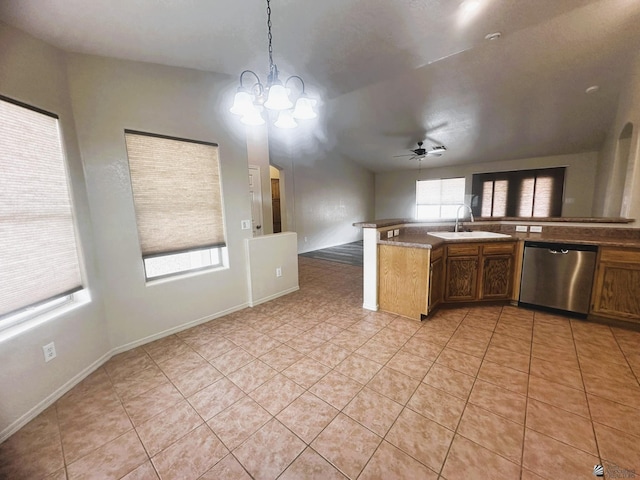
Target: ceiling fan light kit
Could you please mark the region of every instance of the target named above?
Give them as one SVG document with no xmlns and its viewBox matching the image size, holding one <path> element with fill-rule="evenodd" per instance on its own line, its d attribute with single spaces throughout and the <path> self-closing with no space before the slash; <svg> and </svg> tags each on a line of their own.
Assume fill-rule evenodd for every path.
<svg viewBox="0 0 640 480">
<path fill-rule="evenodd" d="M 427 156 L 442 156 L 442 154 L 446 152 L 447 148 L 443 145 L 439 145 L 433 146 L 429 149 L 423 148 L 423 141 L 417 142 L 418 148 L 413 150 L 409 150 L 413 153 L 404 155 L 398 155 L 394 158 L 410 156 L 410 160 L 416 159 L 420 160 Z"/>
<path fill-rule="evenodd" d="M 283 84 L 279 78 L 277 66 L 273 62 L 272 36 L 271 29 L 271 13 L 270 0 L 267 0 L 268 51 L 269 55 L 269 73 L 266 84 L 262 83 L 258 75 L 251 70 L 244 70 L 240 75 L 238 88 L 230 112 L 241 117 L 241 123 L 252 126 L 265 124 L 265 120 L 262 114 L 265 108 L 270 111 L 279 112 L 278 117 L 274 125 L 280 128 L 290 129 L 298 127 L 296 120 L 314 119 L 317 115 L 313 108 L 317 102 L 306 94 L 304 80 L 299 76 L 295 75 L 289 76 Z M 300 82 L 301 91 L 294 103 L 291 99 L 291 89 L 287 86 L 296 79 Z M 248 89 L 243 82 L 245 76 L 255 76 L 255 82 Z"/>
</svg>

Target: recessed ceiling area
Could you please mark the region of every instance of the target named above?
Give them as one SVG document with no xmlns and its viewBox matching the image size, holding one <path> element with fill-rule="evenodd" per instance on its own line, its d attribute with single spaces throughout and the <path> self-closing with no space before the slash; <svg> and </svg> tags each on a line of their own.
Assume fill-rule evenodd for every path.
<svg viewBox="0 0 640 480">
<path fill-rule="evenodd" d="M 448 150 L 440 157 L 426 157 L 421 168 L 574 153 L 599 149 L 614 118 L 619 89 L 640 43 L 640 2 L 633 0 L 538 0 L 529 3 L 510 0 L 394 0 L 325 0 L 319 3 L 299 0 L 271 0 L 274 58 L 283 75 L 303 75 L 309 94 L 322 98 L 318 129 L 323 131 L 321 148 L 343 155 L 376 172 L 418 168 L 417 162 L 401 156 L 424 140 L 425 148 L 443 144 Z M 64 50 L 229 74 L 229 87 L 233 89 L 240 71 L 248 69 L 267 75 L 266 2 L 262 0 L 214 0 L 206 1 L 110 0 L 6 0 L 0 3 L 0 20 Z M 587 87 L 598 85 L 599 91 L 585 96 Z M 489 41 L 485 36 L 499 32 L 501 37 Z"/>
</svg>

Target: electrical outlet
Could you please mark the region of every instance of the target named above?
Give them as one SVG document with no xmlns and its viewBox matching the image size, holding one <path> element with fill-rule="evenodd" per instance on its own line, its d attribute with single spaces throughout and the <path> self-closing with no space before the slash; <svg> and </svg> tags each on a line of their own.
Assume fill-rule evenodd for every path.
<svg viewBox="0 0 640 480">
<path fill-rule="evenodd" d="M 54 341 L 42 347 L 43 349 L 45 362 L 48 362 L 55 358 L 57 354 L 56 353 Z"/>
<path fill-rule="evenodd" d="M 400 231 L 399 229 L 394 229 L 394 236 L 398 236 Z"/>
<path fill-rule="evenodd" d="M 515 227 L 516 232 L 525 232 L 525 234 L 528 230 L 528 227 L 526 226 L 519 225 Z"/>
<path fill-rule="evenodd" d="M 541 233 L 542 231 L 542 226 L 531 226 L 530 228 L 530 232 L 533 233 Z"/>
<path fill-rule="evenodd" d="M 246 230 L 251 228 L 251 220 L 241 220 L 241 228 L 242 230 Z"/>
<path fill-rule="evenodd" d="M 281 277 L 282 275 L 282 271 L 281 267 L 277 267 L 276 270 L 276 277 Z"/>
<path fill-rule="evenodd" d="M 389 230 L 388 232 L 387 230 L 387 238 L 392 238 L 393 236 L 393 230 Z"/>
<path fill-rule="evenodd" d="M 308 238 L 306 235 L 304 238 L 304 243 L 307 243 L 308 242 Z"/>
</svg>

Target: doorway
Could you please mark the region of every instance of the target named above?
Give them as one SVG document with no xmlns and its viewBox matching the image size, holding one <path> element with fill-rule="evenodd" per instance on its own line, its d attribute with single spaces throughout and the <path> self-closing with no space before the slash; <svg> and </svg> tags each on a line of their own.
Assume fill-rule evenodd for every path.
<svg viewBox="0 0 640 480">
<path fill-rule="evenodd" d="M 279 233 L 283 231 L 282 220 L 282 211 L 281 192 L 282 188 L 281 179 L 281 171 L 277 168 L 273 166 L 270 166 L 271 191 L 273 223 L 273 233 Z"/>
<path fill-rule="evenodd" d="M 260 177 L 260 167 L 251 165 L 249 167 L 249 192 L 251 204 L 252 227 L 253 235 L 254 237 L 263 235 L 263 225 L 262 202 L 262 191 Z"/>
</svg>

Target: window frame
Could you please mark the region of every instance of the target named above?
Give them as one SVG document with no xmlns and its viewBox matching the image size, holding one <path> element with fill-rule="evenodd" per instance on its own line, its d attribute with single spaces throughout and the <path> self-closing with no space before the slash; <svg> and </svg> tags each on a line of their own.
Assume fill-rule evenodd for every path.
<svg viewBox="0 0 640 480">
<path fill-rule="evenodd" d="M 458 207 L 462 204 L 464 204 L 466 189 L 466 178 L 463 176 L 459 177 L 455 177 L 439 178 L 416 180 L 415 220 L 433 221 L 440 220 L 448 220 L 455 219 L 456 214 L 455 213 L 451 216 L 442 216 L 443 207 Z M 440 185 L 440 203 L 419 203 L 420 197 L 419 199 L 420 183 L 423 182 L 438 182 Z M 462 183 L 462 191 L 459 195 L 460 199 L 454 203 L 442 203 L 443 195 L 443 183 L 448 181 L 457 181 Z M 437 206 L 439 209 L 439 217 L 420 217 L 419 212 L 421 206 Z"/>
<path fill-rule="evenodd" d="M 548 167 L 536 169 L 479 173 L 473 173 L 472 178 L 472 210 L 475 217 L 482 218 L 516 217 L 527 218 L 561 217 L 562 213 L 565 186 L 566 182 L 566 166 Z M 535 215 L 538 180 L 543 178 L 552 178 L 553 184 L 549 198 L 550 207 L 545 214 Z M 504 205 L 504 215 L 494 215 L 495 209 L 502 206 L 494 204 L 496 182 L 507 182 L 506 199 Z M 525 182 L 533 179 L 533 189 L 531 203 L 531 215 L 521 215 L 519 211 L 524 197 L 523 186 Z M 483 215 L 484 199 L 484 184 L 488 182 L 492 182 L 492 196 L 490 210 L 490 215 Z"/>
<path fill-rule="evenodd" d="M 224 200 L 222 180 L 222 170 L 217 143 L 129 129 L 124 129 L 124 135 L 132 192 L 133 207 L 136 212 L 136 226 L 141 254 L 141 259 L 145 280 L 147 284 L 161 281 L 170 280 L 203 272 L 223 269 L 228 267 L 228 253 L 226 224 L 224 212 Z M 189 248 L 183 248 L 161 252 L 144 253 L 142 245 L 134 184 L 131 169 L 131 161 L 127 143 L 127 135 L 134 135 L 204 146 L 216 148 L 215 159 L 216 164 L 214 170 L 217 171 L 218 183 L 217 189 L 219 193 L 220 226 L 223 242 L 212 242 Z M 210 258 L 215 254 L 218 258 L 218 262 L 204 263 L 200 265 L 176 267 L 171 271 L 163 273 L 149 275 L 149 270 L 153 270 L 148 264 L 155 259 L 165 259 L 169 262 L 174 261 L 180 261 L 179 257 L 188 254 L 191 258 L 195 253 L 209 251 Z M 192 262 L 189 257 L 188 262 Z"/>
</svg>

